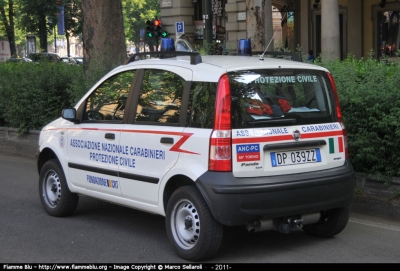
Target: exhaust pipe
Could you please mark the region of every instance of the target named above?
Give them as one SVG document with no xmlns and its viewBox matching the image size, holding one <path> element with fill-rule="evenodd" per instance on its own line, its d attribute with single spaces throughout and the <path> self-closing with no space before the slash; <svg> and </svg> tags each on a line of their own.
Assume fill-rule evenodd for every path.
<svg viewBox="0 0 400 271">
<path fill-rule="evenodd" d="M 300 228 L 304 225 L 317 223 L 321 217 L 321 213 L 316 213 L 312 214 L 307 214 L 299 216 L 288 217 L 282 218 L 266 219 L 259 217 L 248 220 L 245 225 L 247 230 L 252 233 L 257 232 L 269 230 L 278 230 L 283 233 L 288 233 L 293 230 Z"/>
</svg>

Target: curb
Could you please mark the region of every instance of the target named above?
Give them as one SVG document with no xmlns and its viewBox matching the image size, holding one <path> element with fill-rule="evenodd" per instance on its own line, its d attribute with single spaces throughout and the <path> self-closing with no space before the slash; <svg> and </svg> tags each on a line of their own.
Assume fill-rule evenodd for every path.
<svg viewBox="0 0 400 271">
<path fill-rule="evenodd" d="M 398 220 L 400 221 L 400 178 L 393 178 L 390 180 L 390 184 L 381 180 L 375 176 L 368 176 L 362 173 L 356 173 L 355 179 L 356 185 L 354 200 L 351 209 L 352 212 Z M 0 151 L 30 157 L 36 160 L 36 154 L 40 132 L 36 130 L 29 131 L 29 133 L 22 135 L 18 135 L 18 130 L 13 128 L 0 127 Z M 390 199 L 397 194 L 396 200 L 390 200 Z"/>
<path fill-rule="evenodd" d="M 11 128 L 5 127 L 0 127 L 0 151 L 21 155 L 29 157 L 36 158 L 36 153 L 38 146 L 40 131 L 32 130 L 27 133 L 22 135 L 18 135 L 18 129 Z"/>
<path fill-rule="evenodd" d="M 357 213 L 373 216 L 396 220 L 400 220 L 400 200 L 391 201 L 387 198 L 382 198 L 371 196 L 364 194 L 360 195 L 355 195 L 352 207 L 351 206 L 351 211 Z"/>
<path fill-rule="evenodd" d="M 376 175 L 369 175 L 362 173 L 356 173 L 356 185 L 355 194 L 352 211 L 359 213 L 393 219 L 400 220 L 400 178 L 392 178 L 386 181 L 380 180 Z M 394 201 L 393 197 L 397 197 Z"/>
</svg>

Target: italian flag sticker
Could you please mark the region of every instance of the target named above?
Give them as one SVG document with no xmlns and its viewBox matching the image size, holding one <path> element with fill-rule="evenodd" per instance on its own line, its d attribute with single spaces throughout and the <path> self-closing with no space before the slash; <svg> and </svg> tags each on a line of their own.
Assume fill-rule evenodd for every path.
<svg viewBox="0 0 400 271">
<path fill-rule="evenodd" d="M 339 153 L 343 153 L 344 151 L 343 137 L 339 137 L 335 138 L 329 138 L 329 152 L 330 154 Z"/>
</svg>

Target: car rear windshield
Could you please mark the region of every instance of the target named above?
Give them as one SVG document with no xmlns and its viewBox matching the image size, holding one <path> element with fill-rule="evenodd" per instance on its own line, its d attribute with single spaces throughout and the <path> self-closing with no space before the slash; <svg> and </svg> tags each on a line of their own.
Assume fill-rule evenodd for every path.
<svg viewBox="0 0 400 271">
<path fill-rule="evenodd" d="M 232 72 L 228 73 L 230 80 L 232 103 L 232 128 L 235 129 L 264 126 L 275 126 L 302 125 L 333 122 L 337 120 L 333 95 L 329 79 L 326 73 L 322 71 L 312 70 L 291 70 L 283 69 L 278 71 L 266 70 L 247 70 Z"/>
</svg>

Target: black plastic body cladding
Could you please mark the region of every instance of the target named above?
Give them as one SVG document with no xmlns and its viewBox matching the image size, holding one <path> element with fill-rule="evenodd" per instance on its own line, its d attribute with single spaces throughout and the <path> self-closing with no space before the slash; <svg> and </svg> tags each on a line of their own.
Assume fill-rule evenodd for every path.
<svg viewBox="0 0 400 271">
<path fill-rule="evenodd" d="M 233 226 L 245 224 L 250 218 L 260 216 L 264 218 L 273 218 L 304 214 L 316 213 L 320 211 L 334 208 L 351 206 L 354 194 L 355 183 L 354 172 L 351 164 L 346 162 L 344 166 L 327 170 L 306 173 L 268 177 L 237 178 L 230 172 L 225 173 L 213 172 L 208 171 L 197 179 L 196 184 L 203 195 L 217 221 L 224 225 Z"/>
</svg>

